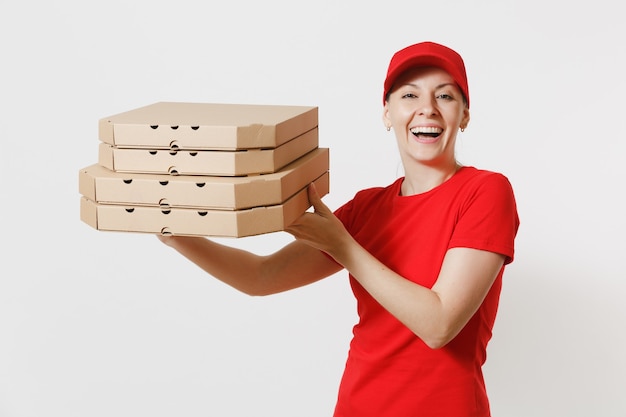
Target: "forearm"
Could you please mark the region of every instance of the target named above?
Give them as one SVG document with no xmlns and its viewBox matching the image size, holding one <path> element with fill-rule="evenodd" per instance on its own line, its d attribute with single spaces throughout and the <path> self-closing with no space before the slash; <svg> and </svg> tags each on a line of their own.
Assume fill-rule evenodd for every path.
<svg viewBox="0 0 626 417">
<path fill-rule="evenodd" d="M 349 246 L 344 253 L 336 258 L 367 291 L 376 300 L 395 317 L 428 344 L 434 347 L 439 346 L 446 333 L 446 327 L 442 304 L 438 294 L 431 290 L 410 281 L 399 275 L 384 265 L 355 242 Z"/>
<path fill-rule="evenodd" d="M 380 304 L 431 347 L 435 348 L 442 347 L 458 334 L 480 306 L 502 266 L 503 256 L 493 253 L 465 248 L 458 248 L 449 250 L 444 260 L 438 280 L 432 288 L 426 288 L 399 275 L 385 266 L 356 242 L 352 241 L 342 245 L 342 250 L 334 256 Z"/>
<path fill-rule="evenodd" d="M 258 294 L 264 257 L 239 249 L 220 244 L 202 237 L 193 237 L 173 236 L 171 237 L 159 237 L 162 241 L 190 260 L 210 275 L 240 291 L 250 295 Z"/>
<path fill-rule="evenodd" d="M 269 255 L 261 256 L 240 249 L 222 245 L 202 237 L 182 237 L 178 236 L 170 237 L 159 236 L 159 239 L 179 252 L 212 276 L 240 291 L 250 295 L 270 295 L 304 286 L 328 276 L 340 270 L 340 266 L 332 261 L 319 251 L 305 244 L 296 241 Z"/>
</svg>

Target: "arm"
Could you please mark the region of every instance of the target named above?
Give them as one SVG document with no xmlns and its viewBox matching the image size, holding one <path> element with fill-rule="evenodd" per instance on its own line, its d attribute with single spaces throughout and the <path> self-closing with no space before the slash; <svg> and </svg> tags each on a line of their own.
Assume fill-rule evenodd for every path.
<svg viewBox="0 0 626 417">
<path fill-rule="evenodd" d="M 346 246 L 338 258 L 361 284 L 378 302 L 422 339 L 431 348 L 443 347 L 459 333 L 480 306 L 501 268 L 505 257 L 495 253 L 465 248 L 452 248 L 446 254 L 441 271 L 435 284 L 431 289 L 416 284 L 400 276 L 387 268 L 357 244 L 353 243 Z"/>
<path fill-rule="evenodd" d="M 347 269 L 354 277 L 380 304 L 430 346 L 434 348 L 442 347 L 457 335 L 479 307 L 498 274 L 504 262 L 504 256 L 489 252 L 465 248 L 454 248 L 447 252 L 436 284 L 430 289 L 419 285 L 408 280 L 389 269 L 359 245 L 345 229 L 343 225 L 321 201 L 314 188 L 310 187 L 310 199 L 315 209 L 315 213 L 307 213 L 286 230 L 291 233 L 299 240 L 326 252 Z"/>
<path fill-rule="evenodd" d="M 267 295 L 285 291 L 312 283 L 330 275 L 340 270 L 341 266 L 336 264 L 317 249 L 298 241 L 293 242 L 271 255 L 261 256 L 239 249 L 219 244 L 208 239 L 200 237 L 166 236 L 158 236 L 160 240 L 176 250 L 209 274 L 240 291 L 250 295 Z"/>
</svg>

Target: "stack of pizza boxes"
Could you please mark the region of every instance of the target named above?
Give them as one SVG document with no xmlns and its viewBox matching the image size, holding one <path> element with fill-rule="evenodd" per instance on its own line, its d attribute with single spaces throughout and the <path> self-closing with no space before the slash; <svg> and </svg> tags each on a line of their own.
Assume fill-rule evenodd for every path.
<svg viewBox="0 0 626 417">
<path fill-rule="evenodd" d="M 80 219 L 97 230 L 137 232 L 171 235 L 229 237 L 241 237 L 281 231 L 311 207 L 306 188 L 314 182 L 321 197 L 329 192 L 329 149 L 318 147 L 318 107 L 236 104 L 160 102 L 101 119 L 99 123 L 98 163 L 79 170 Z"/>
</svg>

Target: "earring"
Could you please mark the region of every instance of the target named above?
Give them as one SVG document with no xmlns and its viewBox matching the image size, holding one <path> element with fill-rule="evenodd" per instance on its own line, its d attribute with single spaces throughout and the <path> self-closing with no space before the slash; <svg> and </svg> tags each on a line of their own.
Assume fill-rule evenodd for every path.
<svg viewBox="0 0 626 417">
<path fill-rule="evenodd" d="M 389 132 L 391 129 L 391 127 L 389 126 L 386 127 L 387 132 Z"/>
<path fill-rule="evenodd" d="M 463 132 L 465 131 L 465 128 L 461 128 L 460 131 Z"/>
</svg>

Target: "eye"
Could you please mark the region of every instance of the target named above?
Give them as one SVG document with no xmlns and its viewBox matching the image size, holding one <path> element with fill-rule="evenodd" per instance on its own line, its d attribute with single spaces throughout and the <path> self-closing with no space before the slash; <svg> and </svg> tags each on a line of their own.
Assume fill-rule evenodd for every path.
<svg viewBox="0 0 626 417">
<path fill-rule="evenodd" d="M 402 95 L 402 98 L 418 98 L 418 96 L 416 94 L 412 93 L 406 93 Z"/>
<path fill-rule="evenodd" d="M 455 98 L 451 95 L 446 93 L 443 93 L 439 95 L 436 97 L 445 100 L 452 100 Z"/>
</svg>

